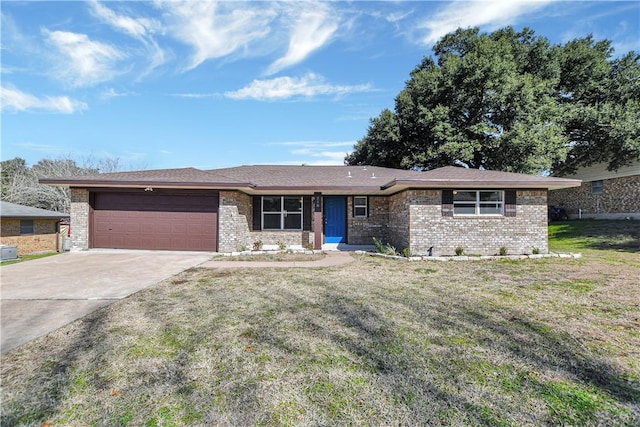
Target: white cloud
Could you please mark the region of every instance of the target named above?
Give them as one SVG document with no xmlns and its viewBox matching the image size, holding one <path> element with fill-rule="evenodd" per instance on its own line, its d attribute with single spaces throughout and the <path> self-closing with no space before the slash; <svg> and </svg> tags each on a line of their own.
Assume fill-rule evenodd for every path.
<svg viewBox="0 0 640 427">
<path fill-rule="evenodd" d="M 136 38 L 142 39 L 157 28 L 159 28 L 159 23 L 154 20 L 146 18 L 134 18 L 123 15 L 119 15 L 112 10 L 95 1 L 90 1 L 91 12 L 98 18 L 112 26 Z"/>
<path fill-rule="evenodd" d="M 198 66 L 206 60 L 224 57 L 237 52 L 244 53 L 252 42 L 265 38 L 271 31 L 269 24 L 275 16 L 275 11 L 270 8 L 267 3 L 260 3 L 252 9 L 249 3 L 240 8 L 236 2 L 227 2 L 194 1 L 190 2 L 158 2 L 157 5 L 167 12 L 168 23 L 166 28 L 172 36 L 193 48 L 194 52 L 186 69 L 192 69 Z"/>
<path fill-rule="evenodd" d="M 343 165 L 345 156 L 352 151 L 355 141 L 289 141 L 285 142 L 269 143 L 265 145 L 274 145 L 290 147 L 289 153 L 297 157 L 299 159 L 291 161 L 277 162 L 277 164 L 292 164 L 323 165 Z M 340 147 L 344 147 L 344 150 L 338 150 Z"/>
<path fill-rule="evenodd" d="M 368 84 L 364 85 L 347 86 L 335 85 L 325 82 L 324 78 L 314 73 L 309 73 L 304 76 L 299 78 L 293 77 L 280 77 L 268 80 L 255 80 L 248 85 L 236 91 L 229 92 L 225 92 L 224 96 L 233 99 L 274 100 L 281 99 L 286 99 L 294 97 L 312 97 L 322 95 L 346 95 L 352 93 L 373 91 L 372 87 Z"/>
<path fill-rule="evenodd" d="M 90 1 L 91 12 L 99 19 L 116 29 L 140 41 L 144 45 L 147 50 L 147 56 L 150 64 L 147 73 L 166 62 L 166 55 L 153 37 L 153 33 L 160 29 L 161 25 L 157 20 L 141 17 L 132 17 L 117 13 L 96 1 Z"/>
<path fill-rule="evenodd" d="M 57 71 L 60 78 L 69 82 L 76 87 L 93 85 L 101 82 L 110 80 L 121 72 L 115 69 L 116 62 L 125 57 L 125 55 L 110 45 L 96 41 L 90 40 L 88 36 L 84 34 L 62 31 L 50 31 L 44 28 L 42 31 L 49 41 L 63 56 L 57 60 Z"/>
<path fill-rule="evenodd" d="M 269 66 L 266 73 L 270 75 L 290 66 L 301 62 L 306 59 L 309 55 L 329 42 L 338 28 L 337 18 L 331 13 L 327 5 L 323 3 L 312 3 L 314 10 L 304 10 L 299 13 L 293 26 L 290 37 L 288 50 L 285 55 L 277 60 Z"/>
<path fill-rule="evenodd" d="M 492 29 L 507 25 L 513 25 L 514 21 L 519 17 L 545 7 L 553 2 L 552 0 L 488 0 L 484 1 L 459 1 L 451 2 L 429 19 L 423 22 L 419 27 L 428 31 L 421 41 L 427 45 L 432 45 L 448 33 L 453 31 L 460 27 L 465 28 L 479 26 L 487 26 Z"/>
<path fill-rule="evenodd" d="M 0 87 L 0 97 L 2 110 L 17 111 L 45 111 L 70 114 L 88 109 L 87 104 L 70 98 L 66 96 L 56 96 L 58 97 L 47 96 L 43 98 L 39 98 L 33 95 L 25 93 L 15 88 Z"/>
<path fill-rule="evenodd" d="M 100 94 L 100 98 L 103 99 L 109 99 L 121 97 L 123 97 L 137 95 L 133 92 L 118 92 L 113 88 L 109 88 L 109 89 L 104 91 Z"/>
</svg>

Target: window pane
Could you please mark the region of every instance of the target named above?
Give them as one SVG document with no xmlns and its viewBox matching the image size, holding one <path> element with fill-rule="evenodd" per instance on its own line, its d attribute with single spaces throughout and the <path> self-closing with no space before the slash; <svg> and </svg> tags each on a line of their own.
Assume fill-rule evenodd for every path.
<svg viewBox="0 0 640 427">
<path fill-rule="evenodd" d="M 360 206 L 356 206 L 354 210 L 354 215 L 357 217 L 366 217 L 366 207 Z"/>
<path fill-rule="evenodd" d="M 298 214 L 287 214 L 285 217 L 284 221 L 285 223 L 284 228 L 287 229 L 293 229 L 298 230 L 302 228 L 301 223 L 302 225 L 302 215 Z"/>
<path fill-rule="evenodd" d="M 367 198 L 365 197 L 354 197 L 354 205 L 357 206 L 361 206 L 366 207 L 367 203 Z"/>
<path fill-rule="evenodd" d="M 281 214 L 280 213 L 276 214 L 265 213 L 263 216 L 263 229 L 281 229 L 281 226 L 280 222 L 281 218 Z"/>
<path fill-rule="evenodd" d="M 301 198 L 297 197 L 285 197 L 284 200 L 284 209 L 288 212 L 301 212 L 302 210 L 302 203 Z"/>
<path fill-rule="evenodd" d="M 490 192 L 480 192 L 480 201 L 502 201 L 502 192 L 500 191 L 494 191 Z"/>
<path fill-rule="evenodd" d="M 454 202 L 461 201 L 471 201 L 475 202 L 476 200 L 476 192 L 474 191 L 454 191 Z"/>
<path fill-rule="evenodd" d="M 20 233 L 23 234 L 34 234 L 34 224 L 33 220 L 21 220 L 20 223 Z"/>
<path fill-rule="evenodd" d="M 263 212 L 280 212 L 281 210 L 281 198 L 279 197 L 263 197 Z"/>
<path fill-rule="evenodd" d="M 600 180 L 598 181 L 592 181 L 591 184 L 591 193 L 594 194 L 602 194 L 604 189 L 603 182 L 604 181 Z"/>
<path fill-rule="evenodd" d="M 481 204 L 480 207 L 480 214 L 483 215 L 501 214 L 502 213 L 501 204 Z"/>
<path fill-rule="evenodd" d="M 476 213 L 475 208 L 475 203 L 473 204 L 466 203 L 462 203 L 460 204 L 455 204 L 454 207 L 454 214 L 467 215 L 473 215 Z"/>
</svg>

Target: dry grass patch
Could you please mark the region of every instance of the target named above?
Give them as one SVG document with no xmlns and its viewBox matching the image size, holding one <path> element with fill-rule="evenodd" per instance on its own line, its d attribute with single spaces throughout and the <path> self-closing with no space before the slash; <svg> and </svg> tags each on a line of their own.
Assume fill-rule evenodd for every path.
<svg viewBox="0 0 640 427">
<path fill-rule="evenodd" d="M 215 261 L 236 261 L 277 262 L 290 262 L 313 261 L 317 261 L 323 259 L 326 255 L 322 253 L 286 252 L 276 252 L 272 253 L 248 254 L 243 254 L 235 256 L 217 256 L 212 259 Z"/>
<path fill-rule="evenodd" d="M 522 261 L 456 263 L 406 262 L 363 256 L 343 267 L 331 269 L 190 270 L 2 356 L 2 425 L 40 425 L 45 420 L 57 425 L 506 425 L 638 425 L 640 421 L 640 295 L 638 287 L 640 260 L 637 253 L 616 253 L 617 264 L 606 260 L 613 254 L 603 251 L 575 260 L 552 258 Z"/>
</svg>

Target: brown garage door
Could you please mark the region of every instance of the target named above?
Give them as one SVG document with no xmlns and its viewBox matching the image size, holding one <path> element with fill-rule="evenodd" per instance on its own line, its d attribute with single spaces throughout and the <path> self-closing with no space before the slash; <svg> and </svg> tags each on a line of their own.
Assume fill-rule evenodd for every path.
<svg viewBox="0 0 640 427">
<path fill-rule="evenodd" d="M 217 226 L 218 194 L 210 192 L 206 193 L 165 193 L 157 190 L 152 192 L 94 192 L 92 198 L 92 214 L 91 247 L 98 248 L 179 250 L 213 251 L 217 250 Z"/>
</svg>

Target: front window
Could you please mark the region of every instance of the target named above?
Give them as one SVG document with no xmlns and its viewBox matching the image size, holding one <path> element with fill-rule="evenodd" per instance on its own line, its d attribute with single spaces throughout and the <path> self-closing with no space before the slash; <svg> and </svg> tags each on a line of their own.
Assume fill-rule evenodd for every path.
<svg viewBox="0 0 640 427">
<path fill-rule="evenodd" d="M 367 208 L 368 210 L 367 201 L 367 197 L 365 196 L 356 196 L 353 198 L 354 208 L 354 217 L 367 217 Z"/>
<path fill-rule="evenodd" d="M 504 211 L 504 191 L 487 191 L 465 190 L 458 190 L 453 192 L 454 215 L 502 215 Z"/>
<path fill-rule="evenodd" d="M 20 233 L 21 235 L 25 235 L 34 234 L 34 221 L 32 220 L 21 220 L 20 223 Z"/>
<path fill-rule="evenodd" d="M 278 196 L 270 196 L 268 197 L 262 197 L 262 230 L 302 230 L 302 197 Z"/>
<path fill-rule="evenodd" d="M 591 184 L 591 193 L 594 194 L 603 194 L 604 190 L 603 180 L 599 180 L 597 181 L 592 181 Z"/>
</svg>

